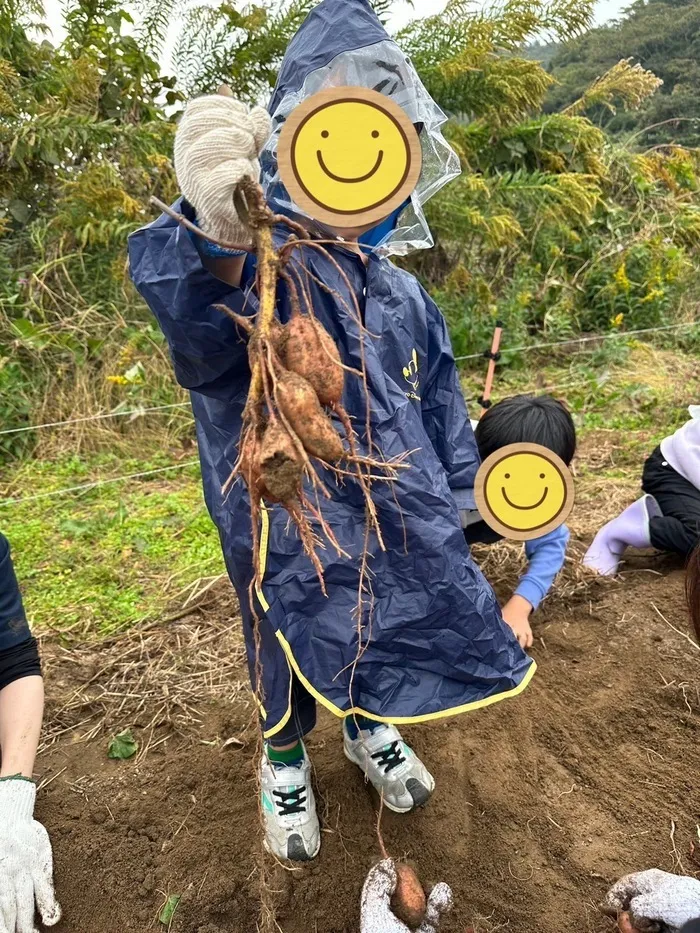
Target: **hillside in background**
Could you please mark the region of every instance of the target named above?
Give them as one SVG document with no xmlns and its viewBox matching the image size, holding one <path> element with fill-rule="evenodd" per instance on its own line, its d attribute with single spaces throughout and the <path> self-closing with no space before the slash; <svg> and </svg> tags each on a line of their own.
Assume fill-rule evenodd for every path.
<svg viewBox="0 0 700 933">
<path fill-rule="evenodd" d="M 673 141 L 690 147 L 700 144 L 700 0 L 639 0 L 627 10 L 624 18 L 593 30 L 559 46 L 540 46 L 542 60 L 559 83 L 548 95 L 546 109 L 552 112 L 562 109 L 578 98 L 595 79 L 606 72 L 622 58 L 630 58 L 655 74 L 664 81 L 659 91 L 636 112 L 621 112 L 599 105 L 588 115 L 612 134 L 641 134 L 634 140 L 640 148 Z"/>
</svg>

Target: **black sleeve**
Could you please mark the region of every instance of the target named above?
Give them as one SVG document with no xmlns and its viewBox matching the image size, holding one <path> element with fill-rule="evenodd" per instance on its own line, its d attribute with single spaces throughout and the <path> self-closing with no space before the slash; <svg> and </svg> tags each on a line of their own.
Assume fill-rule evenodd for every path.
<svg viewBox="0 0 700 933">
<path fill-rule="evenodd" d="M 492 529 L 485 521 L 481 520 L 470 525 L 463 529 L 465 538 L 468 545 L 471 545 L 475 543 L 490 544 L 503 540 L 503 536 Z"/>
<path fill-rule="evenodd" d="M 0 691 L 16 680 L 29 676 L 41 675 L 41 666 L 37 643 L 35 637 L 31 637 L 22 643 L 0 652 Z"/>
<path fill-rule="evenodd" d="M 8 649 L 23 643 L 30 638 L 30 633 L 19 587 L 12 562 L 9 543 L 5 537 L 0 532 L 0 656 Z"/>
</svg>

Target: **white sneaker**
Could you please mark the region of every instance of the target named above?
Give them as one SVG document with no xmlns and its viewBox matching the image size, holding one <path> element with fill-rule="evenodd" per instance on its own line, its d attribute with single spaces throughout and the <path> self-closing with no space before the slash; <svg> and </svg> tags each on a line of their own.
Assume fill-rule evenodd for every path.
<svg viewBox="0 0 700 933">
<path fill-rule="evenodd" d="M 320 829 L 311 782 L 311 768 L 309 759 L 304 749 L 304 758 L 300 765 L 273 764 L 264 752 L 261 764 L 261 788 L 266 847 L 279 858 L 284 860 L 305 861 L 313 859 L 320 850 Z"/>
<path fill-rule="evenodd" d="M 427 803 L 434 789 L 434 779 L 410 747 L 404 742 L 398 730 L 392 725 L 379 723 L 373 730 L 360 730 L 357 739 L 350 739 L 344 721 L 343 726 L 344 752 L 347 758 L 359 767 L 383 799 L 384 805 L 394 812 L 408 812 Z"/>
</svg>

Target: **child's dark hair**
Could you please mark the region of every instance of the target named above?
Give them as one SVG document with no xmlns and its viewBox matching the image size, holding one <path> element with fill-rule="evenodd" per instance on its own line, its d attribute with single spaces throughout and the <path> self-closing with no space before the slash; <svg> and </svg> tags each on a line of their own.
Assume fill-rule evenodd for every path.
<svg viewBox="0 0 700 933">
<path fill-rule="evenodd" d="M 695 629 L 698 638 L 700 641 L 700 544 L 698 544 L 689 558 L 686 570 L 686 594 L 691 621 Z"/>
<path fill-rule="evenodd" d="M 576 431 L 571 415 L 563 403 L 551 396 L 517 395 L 503 400 L 487 410 L 478 423 L 475 434 L 482 461 L 495 451 L 509 444 L 520 443 L 535 443 L 547 448 L 559 456 L 568 467 L 576 451 Z"/>
</svg>

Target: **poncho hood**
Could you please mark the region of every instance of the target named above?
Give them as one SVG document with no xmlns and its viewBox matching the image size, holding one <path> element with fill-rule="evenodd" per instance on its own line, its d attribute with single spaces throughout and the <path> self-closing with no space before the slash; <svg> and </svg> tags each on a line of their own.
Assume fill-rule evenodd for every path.
<svg viewBox="0 0 700 933">
<path fill-rule="evenodd" d="M 372 247 L 384 255 L 404 255 L 413 250 L 432 247 L 433 241 L 423 210 L 425 203 L 448 182 L 460 173 L 459 160 L 440 131 L 447 118 L 428 93 L 410 60 L 390 37 L 367 0 L 323 0 L 308 16 L 288 46 L 268 109 L 272 117 L 273 132 L 262 156 L 262 180 L 268 200 L 277 211 L 302 217 L 308 216 L 291 198 L 280 179 L 277 163 L 277 146 L 280 132 L 288 116 L 303 100 L 324 89 L 339 86 L 360 86 L 385 94 L 404 109 L 414 124 L 420 124 L 423 165 L 420 178 L 410 200 L 395 221 Z"/>
</svg>

